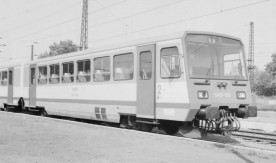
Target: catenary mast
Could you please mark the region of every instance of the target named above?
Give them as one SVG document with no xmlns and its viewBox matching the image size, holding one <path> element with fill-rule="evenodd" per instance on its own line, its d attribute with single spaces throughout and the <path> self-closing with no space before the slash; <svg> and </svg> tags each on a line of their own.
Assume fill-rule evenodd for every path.
<svg viewBox="0 0 276 163">
<path fill-rule="evenodd" d="M 84 50 L 88 48 L 88 0 L 83 0 L 82 18 L 81 31 L 80 46 L 80 50 Z"/>
</svg>

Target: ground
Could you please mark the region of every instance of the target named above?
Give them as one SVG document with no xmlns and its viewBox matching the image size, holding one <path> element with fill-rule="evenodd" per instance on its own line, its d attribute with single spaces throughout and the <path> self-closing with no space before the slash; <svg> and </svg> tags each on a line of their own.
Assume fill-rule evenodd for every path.
<svg viewBox="0 0 276 163">
<path fill-rule="evenodd" d="M 10 163 L 15 162 L 79 162 L 171 162 L 239 162 L 276 162 L 276 155 L 275 151 L 257 150 L 206 142 L 202 141 L 180 138 L 169 136 L 143 132 L 96 125 L 71 121 L 35 116 L 24 114 L 6 112 L 0 111 L 0 162 Z"/>
</svg>

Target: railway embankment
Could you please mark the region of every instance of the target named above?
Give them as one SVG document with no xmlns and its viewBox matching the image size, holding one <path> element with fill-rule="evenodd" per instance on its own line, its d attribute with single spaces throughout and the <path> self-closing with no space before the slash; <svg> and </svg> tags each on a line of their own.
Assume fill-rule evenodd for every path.
<svg viewBox="0 0 276 163">
<path fill-rule="evenodd" d="M 276 153 L 274 152 L 243 147 L 237 147 L 234 145 L 226 145 L 215 143 L 176 137 L 143 132 L 96 125 L 71 121 L 15 113 L 5 112 L 0 112 L 0 162 L 222 162 L 276 162 Z"/>
<path fill-rule="evenodd" d="M 255 130 L 262 131 L 270 133 L 276 133 L 276 111 L 258 111 L 258 113 L 257 117 L 253 117 L 246 119 L 240 119 L 241 125 L 241 129 L 248 130 Z"/>
</svg>

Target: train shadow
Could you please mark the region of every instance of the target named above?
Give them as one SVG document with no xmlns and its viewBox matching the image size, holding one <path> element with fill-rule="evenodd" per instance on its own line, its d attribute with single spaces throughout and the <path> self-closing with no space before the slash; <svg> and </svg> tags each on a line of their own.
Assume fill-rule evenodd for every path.
<svg viewBox="0 0 276 163">
<path fill-rule="evenodd" d="M 213 134 L 208 134 L 206 135 L 202 137 L 201 136 L 201 140 L 209 141 L 214 142 L 226 144 L 231 144 L 236 145 L 241 143 L 235 139 L 230 136 L 232 135 L 223 136 L 225 135 Z"/>
</svg>

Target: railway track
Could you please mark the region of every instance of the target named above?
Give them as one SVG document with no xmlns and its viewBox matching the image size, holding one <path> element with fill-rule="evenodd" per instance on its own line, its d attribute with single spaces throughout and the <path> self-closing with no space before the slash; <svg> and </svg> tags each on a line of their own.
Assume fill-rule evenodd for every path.
<svg viewBox="0 0 276 163">
<path fill-rule="evenodd" d="M 244 139 L 259 142 L 268 142 L 272 144 L 276 144 L 276 134 L 272 134 L 268 133 L 255 131 L 244 130 L 241 130 L 233 132 L 231 136 L 224 136 L 217 134 L 212 134 L 206 138 L 200 139 L 203 140 L 213 142 L 221 143 L 226 144 L 236 144 L 239 142 L 231 138 L 232 136 L 236 137 L 240 137 Z M 62 119 L 64 120 L 75 121 L 83 123 L 87 123 L 97 125 L 102 125 L 112 127 L 120 128 L 119 126 L 110 124 L 111 123 L 106 123 L 88 120 L 81 119 L 75 118 L 64 117 L 60 116 L 49 116 L 49 118 Z M 154 129 L 153 127 L 152 133 L 160 134 L 163 135 L 167 135 L 164 130 L 159 130 L 156 126 Z M 184 136 L 178 133 L 174 136 L 178 137 L 182 137 Z"/>
<path fill-rule="evenodd" d="M 237 137 L 240 137 L 244 139 L 259 142 L 268 142 L 271 144 L 276 144 L 276 134 L 268 133 L 257 131 L 244 130 L 240 130 L 232 133 L 233 134 L 229 137 L 230 136 L 225 136 L 214 134 L 202 140 L 214 142 L 230 144 L 236 144 L 237 142 L 236 140 L 232 139 L 231 140 L 231 136 Z M 48 118 L 53 118 L 64 119 L 72 121 L 78 121 L 78 122 L 94 124 L 120 128 L 119 126 L 108 124 L 110 123 L 104 123 L 88 120 L 81 119 L 75 118 L 64 117 L 56 116 L 51 116 Z M 160 130 L 155 127 L 152 131 L 152 133 L 167 135 L 164 130 Z M 173 136 L 182 137 L 184 136 L 178 133 L 177 134 Z"/>
<path fill-rule="evenodd" d="M 242 130 L 238 130 L 240 131 L 233 132 L 232 135 L 238 137 L 240 137 L 244 139 L 253 140 L 259 142 L 268 142 L 272 144 L 276 144 L 276 134 L 268 133 L 258 131 Z"/>
</svg>

